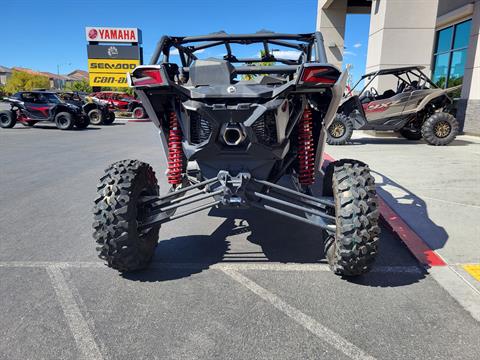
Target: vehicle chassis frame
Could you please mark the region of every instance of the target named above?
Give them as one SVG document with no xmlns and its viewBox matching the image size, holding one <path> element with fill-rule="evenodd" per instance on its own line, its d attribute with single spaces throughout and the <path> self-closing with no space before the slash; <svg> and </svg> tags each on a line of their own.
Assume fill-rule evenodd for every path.
<svg viewBox="0 0 480 360">
<path fill-rule="evenodd" d="M 143 208 L 144 217 L 139 222 L 138 227 L 139 231 L 146 231 L 151 228 L 212 207 L 231 208 L 241 208 L 252 207 L 261 209 L 291 218 L 320 228 L 331 234 L 336 231 L 335 218 L 335 203 L 332 197 L 315 197 L 293 189 L 271 182 L 251 178 L 250 173 L 240 173 L 234 177 L 226 171 L 220 171 L 216 177 L 175 189 L 174 191 L 162 196 L 145 196 L 139 199 L 139 206 Z M 213 201 L 205 203 L 176 214 L 177 209 L 211 198 Z M 294 209 L 297 213 L 292 212 L 285 209 Z"/>
</svg>

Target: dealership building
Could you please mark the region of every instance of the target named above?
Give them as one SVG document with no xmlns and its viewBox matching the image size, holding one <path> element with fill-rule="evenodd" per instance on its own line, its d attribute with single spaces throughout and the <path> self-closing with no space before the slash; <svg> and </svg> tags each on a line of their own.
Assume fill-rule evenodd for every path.
<svg viewBox="0 0 480 360">
<path fill-rule="evenodd" d="M 346 14 L 370 14 L 370 22 L 366 68 L 364 72 L 368 73 L 383 69 L 413 65 L 425 66 L 424 72 L 431 76 L 433 81 L 440 87 L 449 87 L 462 83 L 461 95 L 458 104 L 457 117 L 465 133 L 480 135 L 480 53 L 479 38 L 480 16 L 480 0 L 318 0 L 317 30 L 321 31 L 325 40 L 328 61 L 341 67 L 343 59 Z M 382 83 L 381 76 L 375 86 L 381 91 L 385 91 L 392 84 Z"/>
</svg>

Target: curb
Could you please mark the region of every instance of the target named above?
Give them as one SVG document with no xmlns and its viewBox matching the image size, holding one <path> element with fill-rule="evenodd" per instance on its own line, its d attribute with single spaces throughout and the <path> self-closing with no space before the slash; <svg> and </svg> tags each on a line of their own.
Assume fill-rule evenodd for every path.
<svg viewBox="0 0 480 360">
<path fill-rule="evenodd" d="M 151 120 L 149 119 L 139 119 L 123 118 L 117 118 L 117 120 L 119 120 L 127 122 L 151 122 Z"/>
<path fill-rule="evenodd" d="M 128 122 L 133 122 L 142 123 L 151 122 L 151 120 L 141 120 L 138 119 L 134 120 L 128 120 Z"/>
<path fill-rule="evenodd" d="M 447 263 L 432 249 L 428 245 L 402 218 L 393 208 L 389 206 L 385 200 L 381 196 L 377 194 L 381 219 L 397 236 L 406 246 L 415 258 L 423 265 L 427 267 L 447 266 Z M 326 164 L 336 160 L 325 152 L 324 157 L 324 163 Z"/>
</svg>

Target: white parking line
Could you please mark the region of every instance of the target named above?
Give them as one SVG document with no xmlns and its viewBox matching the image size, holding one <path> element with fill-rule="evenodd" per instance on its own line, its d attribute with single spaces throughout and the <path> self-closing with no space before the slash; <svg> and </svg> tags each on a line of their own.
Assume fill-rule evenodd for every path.
<svg viewBox="0 0 480 360">
<path fill-rule="evenodd" d="M 463 308 L 471 314 L 474 319 L 480 322 L 480 292 L 473 286 L 451 266 L 440 266 L 438 267 L 432 267 L 429 272 L 436 282 L 446 290 Z"/>
<path fill-rule="evenodd" d="M 85 319 L 81 313 L 73 295 L 63 275 L 60 267 L 50 265 L 45 268 L 51 280 L 54 289 L 63 311 L 68 325 L 75 340 L 77 347 L 81 354 L 83 359 L 88 360 L 102 360 L 103 358 Z"/>
<path fill-rule="evenodd" d="M 319 338 L 348 356 L 353 359 L 364 360 L 369 360 L 376 359 L 348 341 L 338 334 L 324 326 L 311 317 L 285 302 L 277 296 L 235 270 L 227 269 L 222 269 L 223 272 L 239 283 L 244 286 L 264 300 L 269 303 Z"/>
<path fill-rule="evenodd" d="M 207 269 L 244 271 L 248 270 L 269 271 L 313 271 L 326 272 L 330 271 L 329 265 L 321 263 L 279 263 L 263 261 L 255 262 L 221 262 L 213 264 L 203 263 L 166 263 L 154 262 L 150 264 L 150 268 L 155 269 L 196 269 L 203 268 Z M 79 261 L 75 262 L 23 261 L 0 261 L 0 267 L 35 267 L 44 268 L 48 267 L 65 268 L 97 268 L 108 269 L 103 263 L 98 261 L 86 262 Z M 423 268 L 416 266 L 376 266 L 370 271 L 373 273 L 406 273 L 419 274 L 424 272 Z"/>
</svg>

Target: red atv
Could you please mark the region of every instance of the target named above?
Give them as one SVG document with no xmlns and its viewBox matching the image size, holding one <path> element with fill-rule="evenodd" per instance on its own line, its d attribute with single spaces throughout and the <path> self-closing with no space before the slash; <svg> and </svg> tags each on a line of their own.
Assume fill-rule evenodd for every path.
<svg viewBox="0 0 480 360">
<path fill-rule="evenodd" d="M 90 94 L 90 96 L 97 101 L 102 104 L 108 105 L 111 110 L 118 111 L 127 112 L 131 112 L 134 118 L 139 119 L 146 117 L 146 113 L 144 108 L 141 102 L 130 95 L 126 93 L 116 92 L 99 92 Z"/>
</svg>

